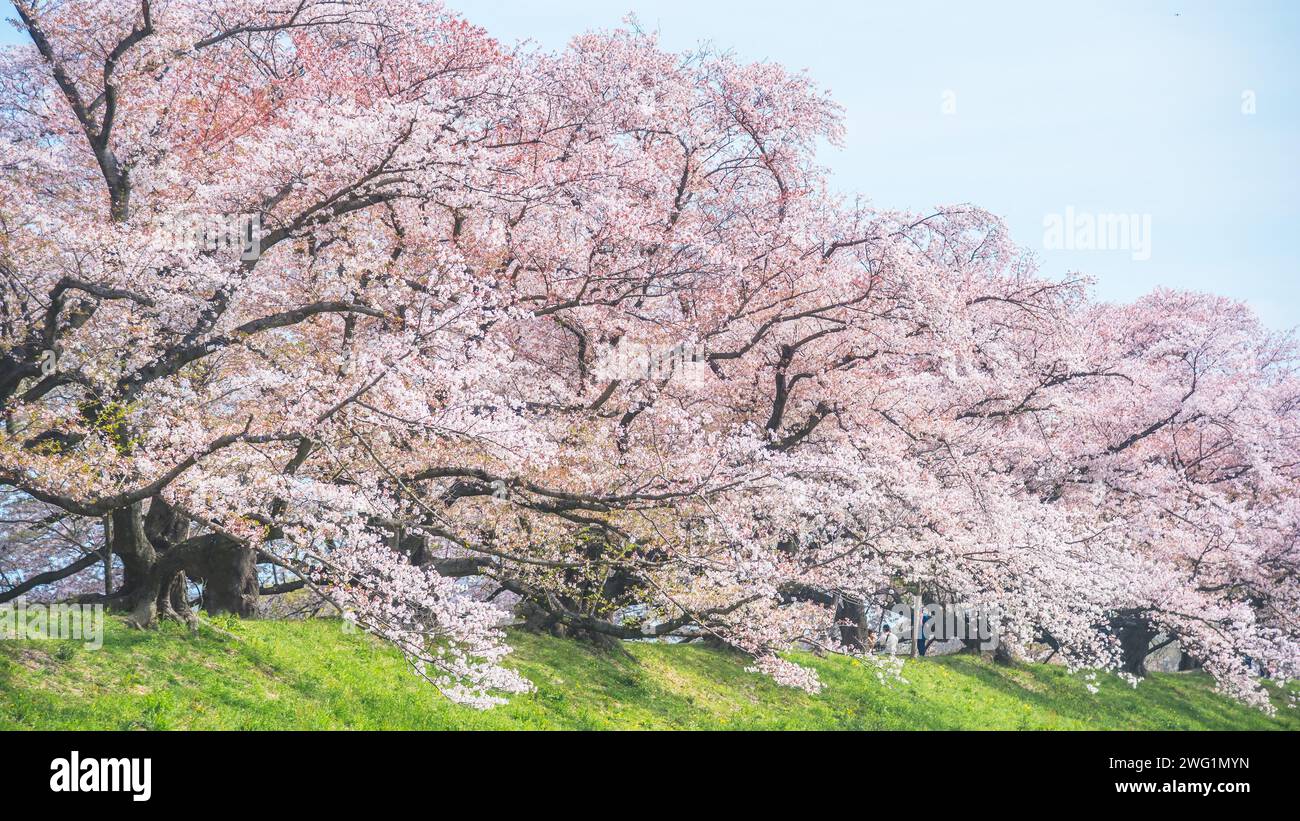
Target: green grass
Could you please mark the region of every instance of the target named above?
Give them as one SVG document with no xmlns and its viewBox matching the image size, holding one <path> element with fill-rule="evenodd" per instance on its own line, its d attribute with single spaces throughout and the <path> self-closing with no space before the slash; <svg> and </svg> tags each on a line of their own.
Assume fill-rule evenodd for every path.
<svg viewBox="0 0 1300 821">
<path fill-rule="evenodd" d="M 1090 696 L 1081 678 L 1058 666 L 1031 664 L 1003 667 L 967 654 L 906 662 L 903 682 L 880 683 L 873 670 L 849 659 L 797 656 L 820 671 L 826 689 L 813 697 L 745 671 L 742 656 L 698 646 L 626 644 L 626 652 L 599 650 L 571 641 L 525 634 L 512 634 L 513 663 L 536 684 L 536 692 L 484 713 L 450 704 L 412 673 L 395 651 L 363 635 L 345 633 L 335 621 L 223 621 L 229 635 L 205 627 L 194 636 L 175 624 L 142 633 L 110 618 L 102 650 L 61 642 L 0 642 L 0 729 L 662 729 L 1300 729 L 1300 710 L 1286 707 L 1287 693 L 1277 690 L 1277 718 L 1216 695 L 1204 674 L 1156 674 L 1134 688 L 1113 677 L 1099 676 L 1100 693 Z"/>
</svg>

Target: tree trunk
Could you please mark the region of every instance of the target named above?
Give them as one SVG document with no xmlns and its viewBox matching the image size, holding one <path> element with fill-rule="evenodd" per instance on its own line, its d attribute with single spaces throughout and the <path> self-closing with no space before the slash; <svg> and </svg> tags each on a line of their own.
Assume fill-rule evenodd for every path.
<svg viewBox="0 0 1300 821">
<path fill-rule="evenodd" d="M 997 625 L 990 621 L 990 617 L 978 611 L 967 610 L 959 613 L 960 624 L 953 622 L 955 626 L 964 631 L 961 641 L 964 651 L 980 654 L 987 652 L 991 649 L 996 656 L 997 647 L 1001 644 L 1000 637 L 994 631 Z M 985 630 L 987 637 L 981 635 L 981 629 Z M 1054 640 L 1049 638 L 1047 643 L 1051 644 Z"/>
<path fill-rule="evenodd" d="M 191 528 L 190 521 L 178 512 L 160 496 L 154 496 L 151 500 L 148 512 L 144 519 L 144 533 L 156 551 L 163 552 L 189 538 Z"/>
<path fill-rule="evenodd" d="M 1122 657 L 1122 670 L 1132 675 L 1143 677 L 1147 675 L 1146 661 L 1151 643 L 1157 632 L 1149 623 L 1142 619 L 1133 619 L 1123 622 L 1116 631 L 1120 642 Z"/>
<path fill-rule="evenodd" d="M 255 552 L 240 544 L 228 539 L 221 539 L 217 544 L 205 551 L 199 559 L 188 567 L 189 576 L 204 581 L 203 607 L 210 614 L 231 613 L 242 617 L 255 616 L 259 592 L 259 586 Z"/>
<path fill-rule="evenodd" d="M 912 611 L 911 628 L 912 632 L 911 651 L 911 658 L 919 658 L 921 643 L 923 639 L 921 634 L 923 621 L 923 603 L 922 596 L 918 593 L 913 595 L 912 600 Z"/>
<path fill-rule="evenodd" d="M 129 623 L 142 628 L 152 626 L 160 616 L 195 623 L 188 603 L 187 578 L 206 583 L 204 606 L 210 612 L 249 616 L 254 614 L 259 590 L 255 552 L 220 534 L 210 534 L 188 539 L 189 522 L 159 497 L 154 497 L 146 517 L 139 503 L 112 513 L 112 548 L 123 564 L 123 585 L 109 603 L 130 611 Z"/>
<path fill-rule="evenodd" d="M 123 568 L 123 583 L 118 592 L 129 608 L 134 608 L 141 590 L 145 586 L 151 571 L 157 560 L 157 552 L 145 533 L 142 504 L 138 503 L 113 511 L 111 515 L 112 552 L 120 558 Z"/>
<path fill-rule="evenodd" d="M 865 648 L 862 628 L 865 618 L 865 608 L 863 602 L 855 602 L 842 595 L 837 597 L 837 601 L 834 618 L 838 628 L 841 643 L 857 652 Z"/>
<path fill-rule="evenodd" d="M 113 554 L 112 521 L 111 515 L 106 515 L 101 518 L 104 536 L 103 559 L 103 573 L 104 593 L 105 597 L 111 597 L 113 593 L 113 570 L 112 558 Z"/>
</svg>

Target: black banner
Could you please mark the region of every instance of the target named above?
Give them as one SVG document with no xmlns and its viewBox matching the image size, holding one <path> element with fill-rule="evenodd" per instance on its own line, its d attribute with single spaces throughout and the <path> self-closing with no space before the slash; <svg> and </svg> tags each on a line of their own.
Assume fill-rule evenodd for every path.
<svg viewBox="0 0 1300 821">
<path fill-rule="evenodd" d="M 455 796 L 490 801 L 493 813 L 512 805 L 526 809 L 538 800 L 585 803 L 597 793 L 619 790 L 629 808 L 680 811 L 704 790 L 738 809 L 781 801 L 809 810 L 822 796 L 916 800 L 918 812 L 945 805 L 1024 802 L 1048 813 L 1080 807 L 1199 803 L 1219 810 L 1259 799 L 1285 800 L 1296 776 L 1295 736 L 1287 733 L 1085 733 L 943 732 L 831 734 L 798 733 L 152 733 L 5 733 L 10 752 L 3 767 L 7 799 L 41 809 L 72 810 L 113 806 L 133 812 L 200 809 L 217 804 L 257 809 L 337 809 L 338 800 L 375 798 L 419 800 L 422 791 L 442 799 Z"/>
</svg>

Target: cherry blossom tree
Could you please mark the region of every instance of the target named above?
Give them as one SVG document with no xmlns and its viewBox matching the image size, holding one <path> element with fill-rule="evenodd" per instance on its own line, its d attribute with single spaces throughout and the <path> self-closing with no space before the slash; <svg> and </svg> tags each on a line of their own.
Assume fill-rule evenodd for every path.
<svg viewBox="0 0 1300 821">
<path fill-rule="evenodd" d="M 798 642 L 830 652 L 869 653 L 853 621 L 911 590 L 999 610 L 1008 647 L 1047 639 L 1073 663 L 1137 673 L 1154 633 L 1175 637 L 1234 695 L 1258 699 L 1258 675 L 1295 675 L 1297 386 L 1293 340 L 1264 332 L 1243 307 L 1210 297 L 1159 292 L 1131 306 L 1093 305 L 1083 279 L 1044 279 L 994 216 L 966 204 L 915 214 L 884 211 L 831 195 L 815 151 L 840 137 L 839 108 L 806 76 L 705 51 L 673 55 L 637 28 L 578 36 L 562 53 L 507 48 L 434 2 L 299 0 L 277 10 L 241 0 L 17 2 L 26 44 L 3 53 L 0 228 L 0 485 L 10 490 L 5 516 L 35 534 L 6 543 L 6 589 L 91 594 L 103 586 L 104 556 L 118 563 L 104 598 L 144 627 L 165 616 L 191 620 L 194 584 L 209 612 L 253 613 L 267 565 L 283 570 L 366 629 L 399 645 L 417 671 L 455 700 L 486 707 L 529 685 L 504 665 L 506 602 L 535 627 L 609 641 L 695 632 L 744 650 L 777 681 L 815 691 L 817 675 L 780 655 Z"/>
</svg>

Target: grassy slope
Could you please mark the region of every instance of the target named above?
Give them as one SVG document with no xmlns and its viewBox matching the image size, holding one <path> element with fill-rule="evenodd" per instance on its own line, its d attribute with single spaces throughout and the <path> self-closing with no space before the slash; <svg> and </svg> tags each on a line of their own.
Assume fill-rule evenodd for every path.
<svg viewBox="0 0 1300 821">
<path fill-rule="evenodd" d="M 1060 667 L 1028 664 L 1006 669 L 967 655 L 906 663 L 905 683 L 882 684 L 871 671 L 847 659 L 800 659 L 818 667 L 827 689 L 815 698 L 744 671 L 742 658 L 702 647 L 629 644 L 627 653 L 605 652 L 557 639 L 516 634 L 514 662 L 537 686 L 537 692 L 485 713 L 452 705 L 411 673 L 397 653 L 362 635 L 344 633 L 337 622 L 223 622 L 233 633 L 225 636 L 206 627 L 195 637 L 174 625 L 143 634 L 110 619 L 103 650 L 92 651 L 75 644 L 0 641 L 0 728 L 199 729 L 693 728 L 922 729 L 977 728 L 1028 729 L 1300 729 L 1300 711 L 1281 705 L 1276 719 L 1214 695 L 1207 678 L 1198 674 L 1153 675 L 1136 689 L 1106 676 L 1096 697 Z"/>
</svg>

